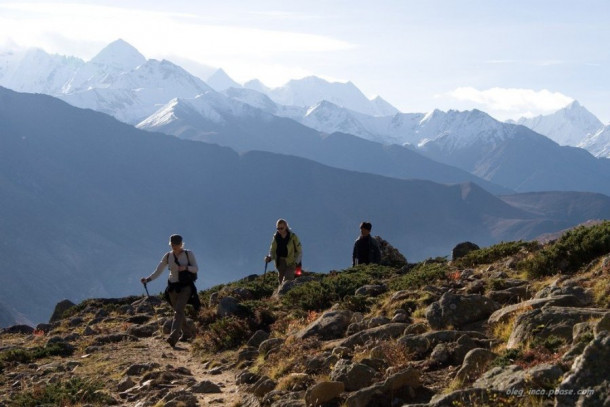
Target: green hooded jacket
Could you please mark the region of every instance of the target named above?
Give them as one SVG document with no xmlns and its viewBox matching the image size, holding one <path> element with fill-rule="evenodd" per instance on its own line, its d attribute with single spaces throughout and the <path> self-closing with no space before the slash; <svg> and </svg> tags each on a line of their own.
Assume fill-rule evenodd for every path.
<svg viewBox="0 0 610 407">
<path fill-rule="evenodd" d="M 290 230 L 289 231 L 290 235 L 289 240 L 287 245 L 288 253 L 286 258 L 286 262 L 288 266 L 296 266 L 296 264 L 300 263 L 302 259 L 302 247 L 299 239 L 297 235 Z M 277 248 L 277 243 L 274 233 L 271 244 L 269 256 L 274 260 L 277 268 L 277 260 L 276 256 Z"/>
</svg>

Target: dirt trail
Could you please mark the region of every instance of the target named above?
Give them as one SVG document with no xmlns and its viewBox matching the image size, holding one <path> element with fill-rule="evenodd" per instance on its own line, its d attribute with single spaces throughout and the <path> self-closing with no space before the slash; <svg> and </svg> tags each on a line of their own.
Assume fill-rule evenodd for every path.
<svg viewBox="0 0 610 407">
<path fill-rule="evenodd" d="M 191 344 L 186 342 L 179 342 L 175 348 L 171 348 L 165 341 L 164 337 L 143 338 L 129 359 L 135 363 L 157 362 L 162 366 L 170 365 L 175 368 L 182 367 L 190 371 L 197 382 L 210 381 L 220 387 L 222 393 L 195 394 L 201 406 L 213 405 L 226 406 L 238 405 L 241 398 L 235 377 L 236 371 L 228 363 L 224 365 L 216 365 L 212 368 L 208 368 L 206 363 L 193 356 Z"/>
</svg>

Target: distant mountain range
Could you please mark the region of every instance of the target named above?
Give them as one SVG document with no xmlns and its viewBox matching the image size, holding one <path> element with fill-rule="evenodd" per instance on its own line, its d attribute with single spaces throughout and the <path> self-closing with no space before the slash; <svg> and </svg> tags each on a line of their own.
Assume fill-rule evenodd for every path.
<svg viewBox="0 0 610 407">
<path fill-rule="evenodd" d="M 262 257 L 267 253 L 276 218 L 286 217 L 303 241 L 305 268 L 321 272 L 349 265 L 351 248 L 360 221 L 367 218 L 374 223 L 373 233 L 382 236 L 412 260 L 447 254 L 457 242 L 468 240 L 484 245 L 504 240 L 528 239 L 593 218 L 610 217 L 610 198 L 600 194 L 554 193 L 551 198 L 541 192 L 534 198 L 511 195 L 496 197 L 474 184 L 444 185 L 418 180 L 403 180 L 331 168 L 306 159 L 263 152 L 238 153 L 228 148 L 140 130 L 97 112 L 75 108 L 49 96 L 18 93 L 0 87 L 0 221 L 3 232 L 0 254 L 19 266 L 1 268 L 0 275 L 7 284 L 0 286 L 0 298 L 31 321 L 45 321 L 49 309 L 63 297 L 76 301 L 90 297 L 119 296 L 141 292 L 139 278 L 151 272 L 167 248 L 167 236 L 179 231 L 198 258 L 201 268 L 200 288 L 262 272 Z M 162 291 L 163 282 L 148 288 Z"/>
<path fill-rule="evenodd" d="M 159 131 L 183 138 L 213 142 L 239 150 L 260 150 L 292 154 L 313 159 L 332 166 L 396 177 L 428 179 L 438 182 L 456 182 L 456 176 L 465 181 L 463 170 L 479 178 L 478 183 L 492 192 L 499 192 L 498 185 L 507 189 L 520 192 L 545 191 L 589 191 L 610 194 L 610 160 L 595 158 L 584 150 L 571 147 L 560 146 L 551 140 L 523 126 L 498 122 L 486 114 L 476 110 L 469 112 L 442 112 L 437 110 L 427 115 L 394 115 L 395 128 L 400 127 L 403 140 L 418 142 L 410 154 L 400 145 L 388 145 L 359 139 L 346 133 L 334 133 L 324 138 L 290 120 L 281 120 L 281 116 L 294 116 L 298 109 L 285 109 L 265 97 L 240 90 L 225 91 L 232 98 L 228 99 L 209 93 L 192 100 L 174 100 L 137 126 L 141 128 Z M 352 128 L 356 125 L 344 116 L 346 110 L 324 101 L 299 121 L 320 129 L 307 120 L 315 111 L 317 123 L 323 118 L 325 124 L 339 123 L 343 126 L 327 129 L 336 131 L 345 127 Z M 440 168 L 438 163 L 453 167 Z"/>
<path fill-rule="evenodd" d="M 272 111 L 258 107 L 275 115 L 290 118 L 324 133 L 342 132 L 386 144 L 405 144 L 417 145 L 427 138 L 442 136 L 428 131 L 425 138 L 412 131 L 426 115 L 419 113 L 401 113 L 380 97 L 369 101 L 353 83 L 330 83 L 315 76 L 291 81 L 283 86 L 271 89 L 254 79 L 241 86 L 220 69 L 204 77 L 206 84 L 169 61 L 148 60 L 126 41 L 118 40 L 110 44 L 88 63 L 77 58 L 46 54 L 41 49 L 0 54 L 0 85 L 19 91 L 43 93 L 59 97 L 76 106 L 90 108 L 110 114 L 123 121 L 134 124 L 144 120 L 173 98 L 194 98 L 213 89 L 250 104 L 260 100 L 263 96 L 273 103 Z M 562 145 L 577 146 L 587 149 L 596 156 L 605 157 L 610 148 L 602 123 L 582 106 L 575 102 L 551 115 L 520 119 L 512 124 L 522 124 Z M 209 72 L 211 68 L 207 67 L 196 72 Z"/>
<path fill-rule="evenodd" d="M 140 290 L 139 278 L 150 272 L 167 247 L 166 236 L 180 231 L 201 260 L 204 287 L 259 272 L 277 218 L 285 216 L 305 243 L 305 267 L 319 272 L 347 266 L 358 223 L 368 218 L 374 224 L 373 233 L 386 238 L 411 260 L 448 254 L 456 243 L 468 240 L 484 245 L 504 240 L 529 239 L 592 219 L 610 217 L 610 159 L 610 134 L 607 126 L 594 131 L 597 119 L 576 102 L 552 117 L 505 124 L 478 110 L 463 112 L 400 113 L 381 98 L 369 100 L 352 83 L 336 84 L 312 76 L 272 90 L 255 79 L 241 86 L 220 69 L 203 81 L 170 61 L 148 60 L 125 41 L 117 40 L 89 61 L 32 50 L 22 53 L 0 53 L 0 85 L 26 94 L 0 88 L 0 254 L 21 264 L 19 270 L 6 266 L 0 273 L 9 284 L 0 287 L 0 321 L 45 321 L 47 310 L 64 297 L 76 301 L 88 297 L 129 295 Z M 561 146 L 550 138 L 578 141 L 577 133 L 586 131 L 579 144 L 595 153 L 599 159 L 579 147 Z"/>
</svg>

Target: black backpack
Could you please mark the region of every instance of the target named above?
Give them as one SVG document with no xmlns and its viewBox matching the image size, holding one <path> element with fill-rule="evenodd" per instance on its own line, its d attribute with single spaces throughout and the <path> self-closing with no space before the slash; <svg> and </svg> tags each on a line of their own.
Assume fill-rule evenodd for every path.
<svg viewBox="0 0 610 407">
<path fill-rule="evenodd" d="M 184 270 L 186 271 L 180 271 L 179 274 L 179 283 L 183 284 L 187 284 L 194 283 L 197 279 L 197 273 L 191 273 L 190 271 Z M 187 258 L 187 265 L 191 267 L 190 260 L 188 253 L 188 250 L 185 250 L 185 251 Z M 173 254 L 174 258 L 175 263 L 179 266 L 181 266 L 175 254 L 172 251 L 172 256 Z"/>
</svg>

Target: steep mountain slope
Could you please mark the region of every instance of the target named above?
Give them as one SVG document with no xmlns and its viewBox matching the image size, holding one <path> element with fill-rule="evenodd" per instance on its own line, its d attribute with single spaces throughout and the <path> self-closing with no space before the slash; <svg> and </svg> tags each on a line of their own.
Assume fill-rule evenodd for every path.
<svg viewBox="0 0 610 407">
<path fill-rule="evenodd" d="M 579 144 L 579 147 L 583 148 L 587 150 L 592 154 L 597 157 L 604 158 L 610 158 L 610 125 L 606 125 L 596 133 L 588 136 Z"/>
<path fill-rule="evenodd" d="M 0 368 L 5 379 L 0 381 L 0 404 L 10 406 L 77 405 L 290 406 L 361 407 L 534 406 L 605 406 L 610 389 L 610 335 L 610 221 L 593 226 L 573 228 L 546 245 L 535 242 L 506 242 L 465 253 L 449 262 L 446 258 L 416 263 L 393 262 L 401 255 L 385 243 L 380 265 L 361 265 L 324 273 L 309 272 L 278 288 L 275 273 L 255 275 L 198 292 L 203 308 L 193 313 L 189 306 L 183 332 L 185 340 L 170 348 L 166 341 L 174 311 L 160 295 L 88 299 L 78 304 L 63 301 L 56 306 L 51 321 L 34 327 L 21 325 L 0 329 Z"/>
<path fill-rule="evenodd" d="M 28 49 L 30 50 L 5 52 L 0 54 L 0 85 L 17 91 L 37 93 L 55 94 L 61 92 L 62 88 L 73 79 L 74 73 L 79 71 L 86 64 L 78 58 L 55 55 L 50 55 L 40 49 Z"/>
<path fill-rule="evenodd" d="M 441 126 L 434 130 L 441 135 L 422 144 L 418 150 L 430 158 L 463 169 L 489 181 L 505 186 L 519 192 L 546 191 L 582 191 L 597 192 L 610 195 L 610 160 L 595 158 L 586 151 L 578 148 L 561 146 L 523 126 L 499 123 L 484 113 L 476 110 L 471 112 L 448 112 L 443 123 L 448 123 L 447 127 Z M 457 120 L 452 120 L 451 115 L 457 116 Z"/>
<path fill-rule="evenodd" d="M 226 74 L 226 72 L 222 69 L 218 69 L 210 76 L 206 80 L 206 82 L 210 87 L 219 92 L 232 88 L 241 88 L 241 85 L 236 82 Z"/>
<path fill-rule="evenodd" d="M 603 126 L 602 122 L 585 108 L 576 101 L 550 115 L 542 115 L 532 118 L 520 118 L 517 123 L 525 126 L 540 134 L 544 135 L 561 145 L 578 146 L 584 139 L 600 130 Z"/>
<path fill-rule="evenodd" d="M 135 124 L 152 114 L 157 110 L 159 106 L 176 97 L 192 97 L 211 90 L 209 86 L 184 70 L 168 61 L 149 60 L 131 70 L 121 72 L 104 87 L 94 86 L 88 86 L 86 81 L 82 86 L 85 90 L 57 95 L 62 99 L 74 106 L 85 108 L 89 108 L 109 114 L 126 123 Z"/>
<path fill-rule="evenodd" d="M 471 175 L 465 171 L 436 162 L 406 148 L 395 145 L 386 146 L 343 133 L 323 135 L 290 119 L 276 116 L 267 112 L 282 109 L 263 95 L 244 89 L 232 89 L 226 92 L 238 98 L 228 98 L 216 92 L 207 92 L 194 99 L 176 99 L 139 124 L 139 128 L 171 134 L 181 138 L 214 143 L 240 151 L 256 150 L 293 155 L 310 159 L 334 167 L 406 179 L 425 179 L 443 183 L 475 182 L 494 193 L 506 193 L 510 191 Z M 264 110 L 259 109 L 252 106 L 262 106 Z"/>
<path fill-rule="evenodd" d="M 561 147 L 551 140 L 523 126 L 499 122 L 483 112 L 477 110 L 462 112 L 436 110 L 428 114 L 398 114 L 392 117 L 373 117 L 353 112 L 327 102 L 323 102 L 303 113 L 296 111 L 287 112 L 276 108 L 274 114 L 291 117 L 308 126 L 324 132 L 343 131 L 383 143 L 397 143 L 409 145 L 413 150 L 441 163 L 460 168 L 488 181 L 519 192 L 560 190 L 589 191 L 610 194 L 610 161 L 593 157 L 584 150 L 571 147 Z M 599 152 L 605 151 L 603 132 L 589 139 L 590 146 L 596 145 Z"/>
<path fill-rule="evenodd" d="M 46 319 L 49 307 L 64 297 L 72 299 L 130 294 L 142 290 L 138 279 L 151 271 L 167 248 L 167 236 L 180 231 L 199 258 L 202 273 L 199 284 L 204 287 L 260 271 L 276 219 L 285 216 L 302 239 L 305 248 L 304 265 L 309 269 L 326 271 L 349 263 L 352 243 L 360 220 L 371 219 L 375 232 L 381 233 L 412 260 L 447 253 L 456 242 L 470 240 L 482 244 L 503 240 L 533 237 L 519 232 L 544 220 L 546 233 L 571 226 L 561 218 L 545 219 L 513 207 L 472 184 L 446 186 L 424 181 L 405 181 L 330 168 L 308 160 L 262 152 L 238 154 L 227 148 L 141 131 L 94 111 L 77 109 L 49 96 L 16 93 L 0 88 L 0 226 L 3 232 L 0 242 L 0 256 L 16 261 L 20 266 L 1 268 L 0 277 L 11 283 L 0 286 L 0 297 L 34 322 Z M 523 228 L 506 229 L 506 221 Z"/>
</svg>

